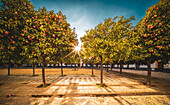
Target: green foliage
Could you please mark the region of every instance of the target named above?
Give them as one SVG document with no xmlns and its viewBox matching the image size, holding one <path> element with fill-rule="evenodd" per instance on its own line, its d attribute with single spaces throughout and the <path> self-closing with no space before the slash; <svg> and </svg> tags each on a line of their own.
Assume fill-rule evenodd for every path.
<svg viewBox="0 0 170 105">
<path fill-rule="evenodd" d="M 132 28 L 131 23 L 128 23 L 132 20 L 134 20 L 134 17 L 129 18 L 131 19 L 125 19 L 122 15 L 119 20 L 116 23 L 115 19 L 118 17 L 112 18 L 114 19 L 110 18 L 106 19 L 104 23 L 102 23 L 98 24 L 95 28 L 87 31 L 85 36 L 82 38 L 84 50 L 84 54 L 86 58 L 87 57 L 94 59 L 95 63 L 97 60 L 99 63 L 101 55 L 104 59 L 104 63 L 111 63 L 115 62 L 119 63 L 122 62 L 122 63 L 126 60 L 127 60 L 131 52 L 131 46 L 133 45 L 129 37 L 132 32 L 131 31 Z"/>
<path fill-rule="evenodd" d="M 61 62 L 66 55 L 72 51 L 73 50 L 69 48 L 73 43 L 73 45 L 77 44 L 77 38 L 76 40 L 77 35 L 72 30 L 69 23 L 67 23 L 66 18 L 67 17 L 60 12 L 59 12 L 55 14 L 54 11 L 48 11 L 44 6 L 43 8 L 38 10 L 39 11 L 35 11 L 33 6 L 32 3 L 27 0 L 21 0 L 23 1 L 17 0 L 11 0 L 5 1 L 7 0 L 2 0 L 3 5 L 0 7 L 2 7 L 0 11 L 0 25 L 1 23 L 0 30 L 0 55 L 1 55 L 0 59 L 0 63 L 33 63 L 42 61 L 42 57 L 45 57 L 47 62 L 53 62 L 53 63 L 57 61 Z"/>
<path fill-rule="evenodd" d="M 138 23 L 137 30 L 138 30 L 137 32 L 140 36 L 140 41 L 138 42 L 141 50 L 140 57 L 144 57 L 146 60 L 151 58 L 153 61 L 158 60 L 160 60 L 165 63 L 168 62 L 170 56 L 169 49 L 170 43 L 169 38 L 170 40 L 169 31 L 169 27 L 170 29 L 169 23 L 170 19 L 169 14 L 169 7 L 170 3 L 169 0 L 165 0 L 163 1 L 159 1 L 158 4 L 155 5 L 149 8 L 146 12 L 146 14 L 144 18 Z"/>
<path fill-rule="evenodd" d="M 38 87 L 37 85 L 37 88 L 45 88 L 49 86 L 51 85 L 49 84 L 48 84 L 44 87 L 43 83 L 42 85 L 41 83 Z"/>
<path fill-rule="evenodd" d="M 63 77 L 68 75 L 59 75 L 59 77 Z"/>
<path fill-rule="evenodd" d="M 22 37 L 20 33 L 24 28 L 26 24 L 26 18 L 29 18 L 33 16 L 34 12 L 33 8 L 34 8 L 31 3 L 27 0 L 19 1 L 21 0 L 15 0 L 17 1 L 11 0 L 2 0 L 0 1 L 4 4 L 1 6 L 0 13 L 0 38 L 0 58 L 2 61 L 2 63 L 8 63 L 6 64 L 15 63 L 20 63 L 24 60 L 25 56 L 22 56 L 20 52 L 22 52 L 22 50 L 23 44 L 22 44 L 25 39 L 25 38 Z"/>
<path fill-rule="evenodd" d="M 120 16 L 118 20 L 117 17 L 111 18 L 106 19 L 103 23 L 98 24 L 94 29 L 91 29 L 87 31 L 85 36 L 81 39 L 83 43 L 84 50 L 83 54 L 86 59 L 86 62 L 91 60 L 88 58 L 93 58 L 96 63 L 99 63 L 101 55 L 104 59 L 104 63 L 108 64 L 109 63 L 132 63 L 132 64 L 136 62 L 140 63 L 145 64 L 148 59 L 151 59 L 151 62 L 154 62 L 156 60 L 160 60 L 165 63 L 167 63 L 169 59 L 170 55 L 169 50 L 170 43 L 169 30 L 170 28 L 169 23 L 170 19 L 169 12 L 169 7 L 170 3 L 169 0 L 165 0 L 161 1 L 161 0 L 157 4 L 149 8 L 146 12 L 146 16 L 134 27 L 130 26 L 133 24 L 129 23 L 135 18 L 133 16 L 128 19 L 127 19 L 122 16 Z"/>
<path fill-rule="evenodd" d="M 96 84 L 99 88 L 103 87 L 104 88 L 108 87 L 107 86 L 104 82 L 103 86 L 99 85 L 101 84 Z"/>
</svg>

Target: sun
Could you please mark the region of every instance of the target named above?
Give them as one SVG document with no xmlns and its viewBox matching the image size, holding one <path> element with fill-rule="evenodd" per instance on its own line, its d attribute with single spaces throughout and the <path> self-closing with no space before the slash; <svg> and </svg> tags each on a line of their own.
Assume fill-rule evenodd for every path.
<svg viewBox="0 0 170 105">
<path fill-rule="evenodd" d="M 81 47 L 79 46 L 75 46 L 75 51 L 79 52 L 81 49 Z"/>
<path fill-rule="evenodd" d="M 65 56 L 65 58 L 72 54 L 73 52 L 75 57 L 77 53 L 78 54 L 80 58 L 80 54 L 82 50 L 81 46 L 76 45 L 72 45 L 72 47 L 68 49 L 72 49 L 72 51 L 68 54 Z"/>
</svg>

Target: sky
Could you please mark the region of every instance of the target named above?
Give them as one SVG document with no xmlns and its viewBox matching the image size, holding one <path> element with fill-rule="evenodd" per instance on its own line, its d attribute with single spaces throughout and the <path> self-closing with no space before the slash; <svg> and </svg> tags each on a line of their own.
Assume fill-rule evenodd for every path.
<svg viewBox="0 0 170 105">
<path fill-rule="evenodd" d="M 151 6 L 158 3 L 159 0 L 28 0 L 31 1 L 36 10 L 38 10 L 39 6 L 41 9 L 43 6 L 47 8 L 48 11 L 52 10 L 57 13 L 57 12 L 61 11 L 64 15 L 66 15 L 68 23 L 72 24 L 71 25 L 71 28 L 75 27 L 76 29 L 76 33 L 78 36 L 78 40 L 79 38 L 84 36 L 86 30 L 93 28 L 98 24 L 105 21 L 103 20 L 110 17 L 120 16 L 124 16 L 126 18 L 130 18 L 128 17 L 134 16 L 136 20 L 132 22 L 135 26 L 139 21 L 141 19 L 145 16 L 145 11 Z"/>
</svg>

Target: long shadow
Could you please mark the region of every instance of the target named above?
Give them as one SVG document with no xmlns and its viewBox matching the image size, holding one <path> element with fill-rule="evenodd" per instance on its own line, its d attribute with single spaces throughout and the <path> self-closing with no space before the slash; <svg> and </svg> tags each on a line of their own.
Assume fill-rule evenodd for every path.
<svg viewBox="0 0 170 105">
<path fill-rule="evenodd" d="M 170 94 L 170 82 L 165 79 L 153 77 L 151 79 L 152 82 L 150 87 L 149 85 L 148 87 L 155 90 L 159 92 L 163 92 L 168 94 L 169 92 Z M 146 76 L 138 74 L 124 72 L 123 71 L 121 75 L 119 72 L 120 71 L 116 71 L 112 70 L 114 71 L 109 70 L 109 72 L 111 72 L 119 76 L 126 77 L 126 78 L 130 78 L 132 80 L 136 81 L 141 84 L 145 85 L 146 80 Z"/>
</svg>

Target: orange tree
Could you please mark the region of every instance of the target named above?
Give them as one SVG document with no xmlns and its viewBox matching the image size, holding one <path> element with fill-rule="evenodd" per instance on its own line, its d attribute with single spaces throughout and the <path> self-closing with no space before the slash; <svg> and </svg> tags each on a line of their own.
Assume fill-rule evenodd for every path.
<svg viewBox="0 0 170 105">
<path fill-rule="evenodd" d="M 85 64 L 90 64 L 92 68 L 92 72 L 91 76 L 94 76 L 94 71 L 93 71 L 95 60 L 96 57 L 93 55 L 92 56 L 89 54 L 93 53 L 92 54 L 94 53 L 92 51 L 91 53 L 92 49 L 89 50 L 88 48 L 83 48 L 81 57 L 83 60 L 83 62 L 87 63 Z M 87 47 L 88 45 L 86 42 L 87 45 L 86 46 L 85 44 L 83 45 Z M 89 30 L 92 31 L 92 30 L 93 29 Z M 89 51 L 87 51 L 88 49 Z M 87 32 L 88 32 L 88 31 L 87 30 Z M 87 59 L 86 60 L 86 58 L 87 58 Z"/>
<path fill-rule="evenodd" d="M 137 31 L 137 27 L 134 27 L 131 31 L 131 32 L 128 37 L 128 41 L 132 43 L 130 43 L 131 45 L 130 44 L 131 47 L 130 54 L 125 62 L 125 64 L 129 64 L 127 65 L 132 64 L 134 64 L 135 62 L 136 67 L 135 68 L 137 69 L 141 63 L 142 62 L 140 61 L 145 59 L 140 56 L 141 52 L 141 47 L 142 49 L 140 42 L 139 44 L 140 36 Z"/>
<path fill-rule="evenodd" d="M 109 48 L 107 39 L 108 39 L 107 37 L 109 33 L 110 26 L 112 25 L 112 20 L 113 19 L 109 18 L 107 19 L 106 19 L 104 23 L 101 23 L 96 26 L 95 29 L 92 29 L 86 32 L 86 34 L 82 39 L 84 51 L 87 52 L 86 54 L 91 56 L 92 57 L 100 58 L 101 72 L 101 79 L 100 86 L 103 86 L 103 60 L 104 62 L 106 57 L 107 59 L 108 55 L 108 50 Z"/>
<path fill-rule="evenodd" d="M 34 58 L 35 56 L 41 61 L 42 65 L 42 74 L 43 86 L 46 86 L 45 75 L 45 66 L 47 63 L 47 62 L 51 60 L 51 57 L 55 56 L 63 58 L 62 57 L 64 56 L 60 56 L 64 54 L 62 49 L 63 47 L 67 47 L 69 44 L 75 37 L 70 37 L 72 36 L 69 27 L 69 25 L 66 20 L 66 16 L 59 12 L 56 14 L 55 15 L 54 11 L 47 11 L 45 7 L 41 8 L 43 9 L 39 9 L 35 16 L 30 19 L 26 21 L 28 25 L 24 29 L 22 34 L 24 38 L 25 37 L 29 38 L 29 40 L 25 40 L 25 42 L 23 43 L 27 44 L 23 47 L 24 51 L 23 54 L 27 56 L 29 56 L 29 58 Z"/>
<path fill-rule="evenodd" d="M 167 62 L 169 59 L 170 54 L 169 53 L 170 42 L 169 39 L 170 39 L 169 34 L 169 24 L 170 18 L 168 12 L 169 14 L 169 8 L 168 8 L 170 4 L 169 0 L 160 0 L 157 4 L 147 9 L 145 17 L 141 20 L 141 21 L 140 25 L 138 29 L 138 33 L 140 34 L 140 38 L 141 38 L 139 43 L 141 44 L 142 53 L 140 53 L 140 57 L 145 58 L 144 62 L 146 60 L 148 69 L 147 80 L 146 84 L 151 84 L 151 69 L 150 65 L 152 61 L 159 60 L 160 60 L 164 63 L 168 63 Z"/>
<path fill-rule="evenodd" d="M 21 63 L 26 57 L 21 54 L 22 51 L 23 41 L 26 39 L 22 37 L 20 33 L 25 28 L 26 24 L 26 19 L 32 17 L 34 14 L 33 5 L 27 0 L 6 0 L 2 0 L 0 1 L 4 4 L 1 6 L 0 13 L 0 51 L 0 58 L 2 63 L 7 64 L 8 64 L 8 75 L 10 75 L 10 65 L 16 63 Z"/>
<path fill-rule="evenodd" d="M 73 33 L 76 33 L 71 31 L 73 30 L 69 27 L 71 25 L 67 23 L 67 33 L 62 37 L 64 37 L 63 41 L 66 43 L 59 44 L 58 42 L 58 51 L 54 53 L 51 57 L 53 61 L 61 63 L 61 76 L 63 76 L 63 63 L 70 63 L 70 59 L 72 58 L 72 54 L 74 49 L 74 47 L 76 44 L 78 40 L 76 39 L 77 35 Z"/>
<path fill-rule="evenodd" d="M 89 57 L 89 61 L 88 61 L 92 68 L 92 73 L 91 75 L 93 78 L 94 74 L 94 64 L 96 64 L 96 66 L 100 63 L 99 60 L 100 62 L 99 58 L 98 58 L 94 56 L 93 55 L 90 59 Z"/>
<path fill-rule="evenodd" d="M 109 56 L 108 55 L 109 62 L 114 63 L 120 64 L 120 75 L 122 72 L 123 64 L 128 60 L 131 53 L 132 48 L 134 47 L 132 42 L 136 40 L 130 40 L 132 35 L 132 31 L 131 31 L 133 27 L 131 25 L 133 24 L 129 22 L 133 20 L 134 20 L 134 16 L 130 17 L 130 19 L 126 19 L 122 16 L 118 18 L 121 18 L 116 22 L 114 22 L 114 23 L 109 31 L 109 36 L 107 38 L 109 46 L 108 54 Z M 116 18 L 115 16 L 114 21 Z"/>
</svg>

